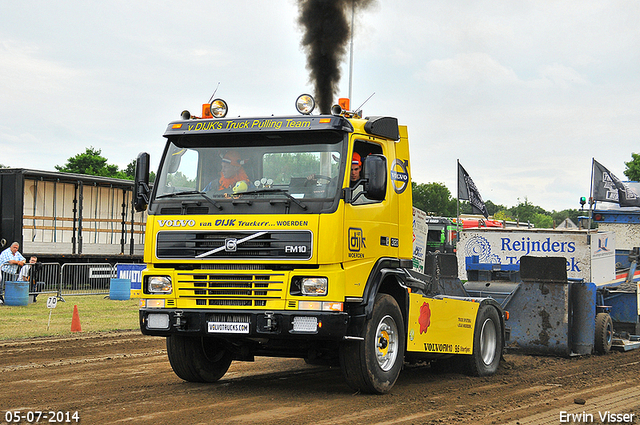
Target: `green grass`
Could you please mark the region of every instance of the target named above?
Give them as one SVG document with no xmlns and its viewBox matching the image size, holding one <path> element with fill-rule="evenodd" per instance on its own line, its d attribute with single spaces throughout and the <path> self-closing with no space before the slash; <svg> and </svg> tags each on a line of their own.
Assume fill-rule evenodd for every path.
<svg viewBox="0 0 640 425">
<path fill-rule="evenodd" d="M 56 308 L 52 309 L 47 308 L 47 299 L 50 294 L 41 294 L 35 303 L 24 306 L 12 306 L 0 305 L 0 340 L 60 335 L 72 335 L 71 328 L 74 306 L 77 305 L 82 333 L 118 330 L 133 330 L 139 328 L 138 315 L 138 299 L 120 301 L 105 299 L 105 295 L 75 296 L 65 296 L 65 302 L 58 300 Z M 48 329 L 49 317 L 50 310 L 51 314 L 50 324 Z"/>
</svg>

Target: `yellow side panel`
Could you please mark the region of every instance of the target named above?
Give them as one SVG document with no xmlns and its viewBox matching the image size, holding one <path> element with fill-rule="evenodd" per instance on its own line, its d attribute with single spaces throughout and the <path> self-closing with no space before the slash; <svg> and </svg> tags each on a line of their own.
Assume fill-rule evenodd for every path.
<svg viewBox="0 0 640 425">
<path fill-rule="evenodd" d="M 409 147 L 407 127 L 402 125 L 399 128 L 400 140 L 395 144 L 396 150 L 396 158 L 405 162 L 406 171 L 408 182 L 407 188 L 398 196 L 398 229 L 400 242 L 398 258 L 411 259 L 413 255 L 413 231 L 412 208 L 411 168 L 409 160 Z M 396 166 L 394 171 L 401 171 L 402 167 Z"/>
<path fill-rule="evenodd" d="M 366 286 L 367 280 L 376 261 L 376 259 L 370 258 L 369 259 L 358 261 L 350 261 L 344 263 L 345 289 L 345 295 L 353 297 L 362 297 Z"/>
<path fill-rule="evenodd" d="M 475 302 L 455 299 L 428 298 L 418 294 L 410 293 L 410 299 L 409 316 L 407 338 L 407 351 L 418 352 L 464 354 L 472 354 L 474 330 L 479 304 Z"/>
<path fill-rule="evenodd" d="M 340 202 L 337 211 L 332 214 L 320 214 L 318 220 L 318 231 L 314 232 L 314 236 L 316 240 L 316 256 L 318 264 L 338 264 L 343 260 L 344 234 L 344 225 L 343 221 L 344 213 L 344 203 Z"/>
<path fill-rule="evenodd" d="M 152 263 L 154 258 L 153 254 L 155 247 L 156 221 L 155 216 L 150 216 L 148 219 L 148 223 L 145 229 L 145 238 L 144 249 L 143 260 L 147 265 Z"/>
</svg>

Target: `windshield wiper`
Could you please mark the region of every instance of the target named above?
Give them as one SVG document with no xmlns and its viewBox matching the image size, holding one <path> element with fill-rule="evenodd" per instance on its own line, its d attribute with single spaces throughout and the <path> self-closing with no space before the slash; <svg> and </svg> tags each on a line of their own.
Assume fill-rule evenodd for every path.
<svg viewBox="0 0 640 425">
<path fill-rule="evenodd" d="M 248 194 L 269 193 L 282 193 L 288 198 L 304 210 L 307 210 L 308 207 L 303 203 L 294 197 L 289 194 L 286 190 L 279 188 L 265 188 L 261 189 L 256 189 L 243 192 L 237 194 L 242 195 Z"/>
<path fill-rule="evenodd" d="M 205 194 L 205 192 L 194 190 L 189 190 L 191 191 L 186 191 L 170 193 L 157 196 L 156 195 L 156 199 L 159 199 L 169 197 L 174 197 L 186 195 L 192 195 L 196 194 L 201 196 L 219 210 L 224 208 L 214 200 Z"/>
</svg>

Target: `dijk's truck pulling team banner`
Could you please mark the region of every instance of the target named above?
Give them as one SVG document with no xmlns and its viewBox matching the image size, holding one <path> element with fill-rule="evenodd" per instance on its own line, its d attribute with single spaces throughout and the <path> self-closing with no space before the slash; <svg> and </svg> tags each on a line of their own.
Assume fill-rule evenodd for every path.
<svg viewBox="0 0 640 425">
<path fill-rule="evenodd" d="M 459 274 L 461 280 L 467 280 L 466 265 L 467 259 L 477 255 L 480 264 L 491 264 L 495 269 L 501 266 L 511 266 L 519 263 L 520 258 L 525 255 L 541 257 L 549 256 L 566 258 L 568 278 L 583 278 L 586 282 L 601 283 L 615 279 L 615 245 L 614 232 L 591 232 L 579 230 L 567 231 L 544 229 L 495 229 L 479 228 L 477 229 L 465 229 L 460 235 L 460 239 L 457 245 Z"/>
</svg>

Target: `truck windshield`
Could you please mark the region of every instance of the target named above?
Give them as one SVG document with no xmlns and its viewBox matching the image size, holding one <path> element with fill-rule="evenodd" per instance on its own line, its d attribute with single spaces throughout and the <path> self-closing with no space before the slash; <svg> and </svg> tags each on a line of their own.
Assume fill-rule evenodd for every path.
<svg viewBox="0 0 640 425">
<path fill-rule="evenodd" d="M 250 135 L 227 137 L 178 137 L 169 142 L 162 165 L 156 180 L 156 199 L 170 199 L 205 196 L 220 204 L 229 199 L 248 199 L 252 201 L 294 198 L 303 202 L 325 201 L 338 195 L 344 173 L 341 163 L 344 147 L 344 135 L 338 132 L 321 132 L 324 136 L 316 134 L 302 134 L 270 135 L 261 139 Z"/>
</svg>

